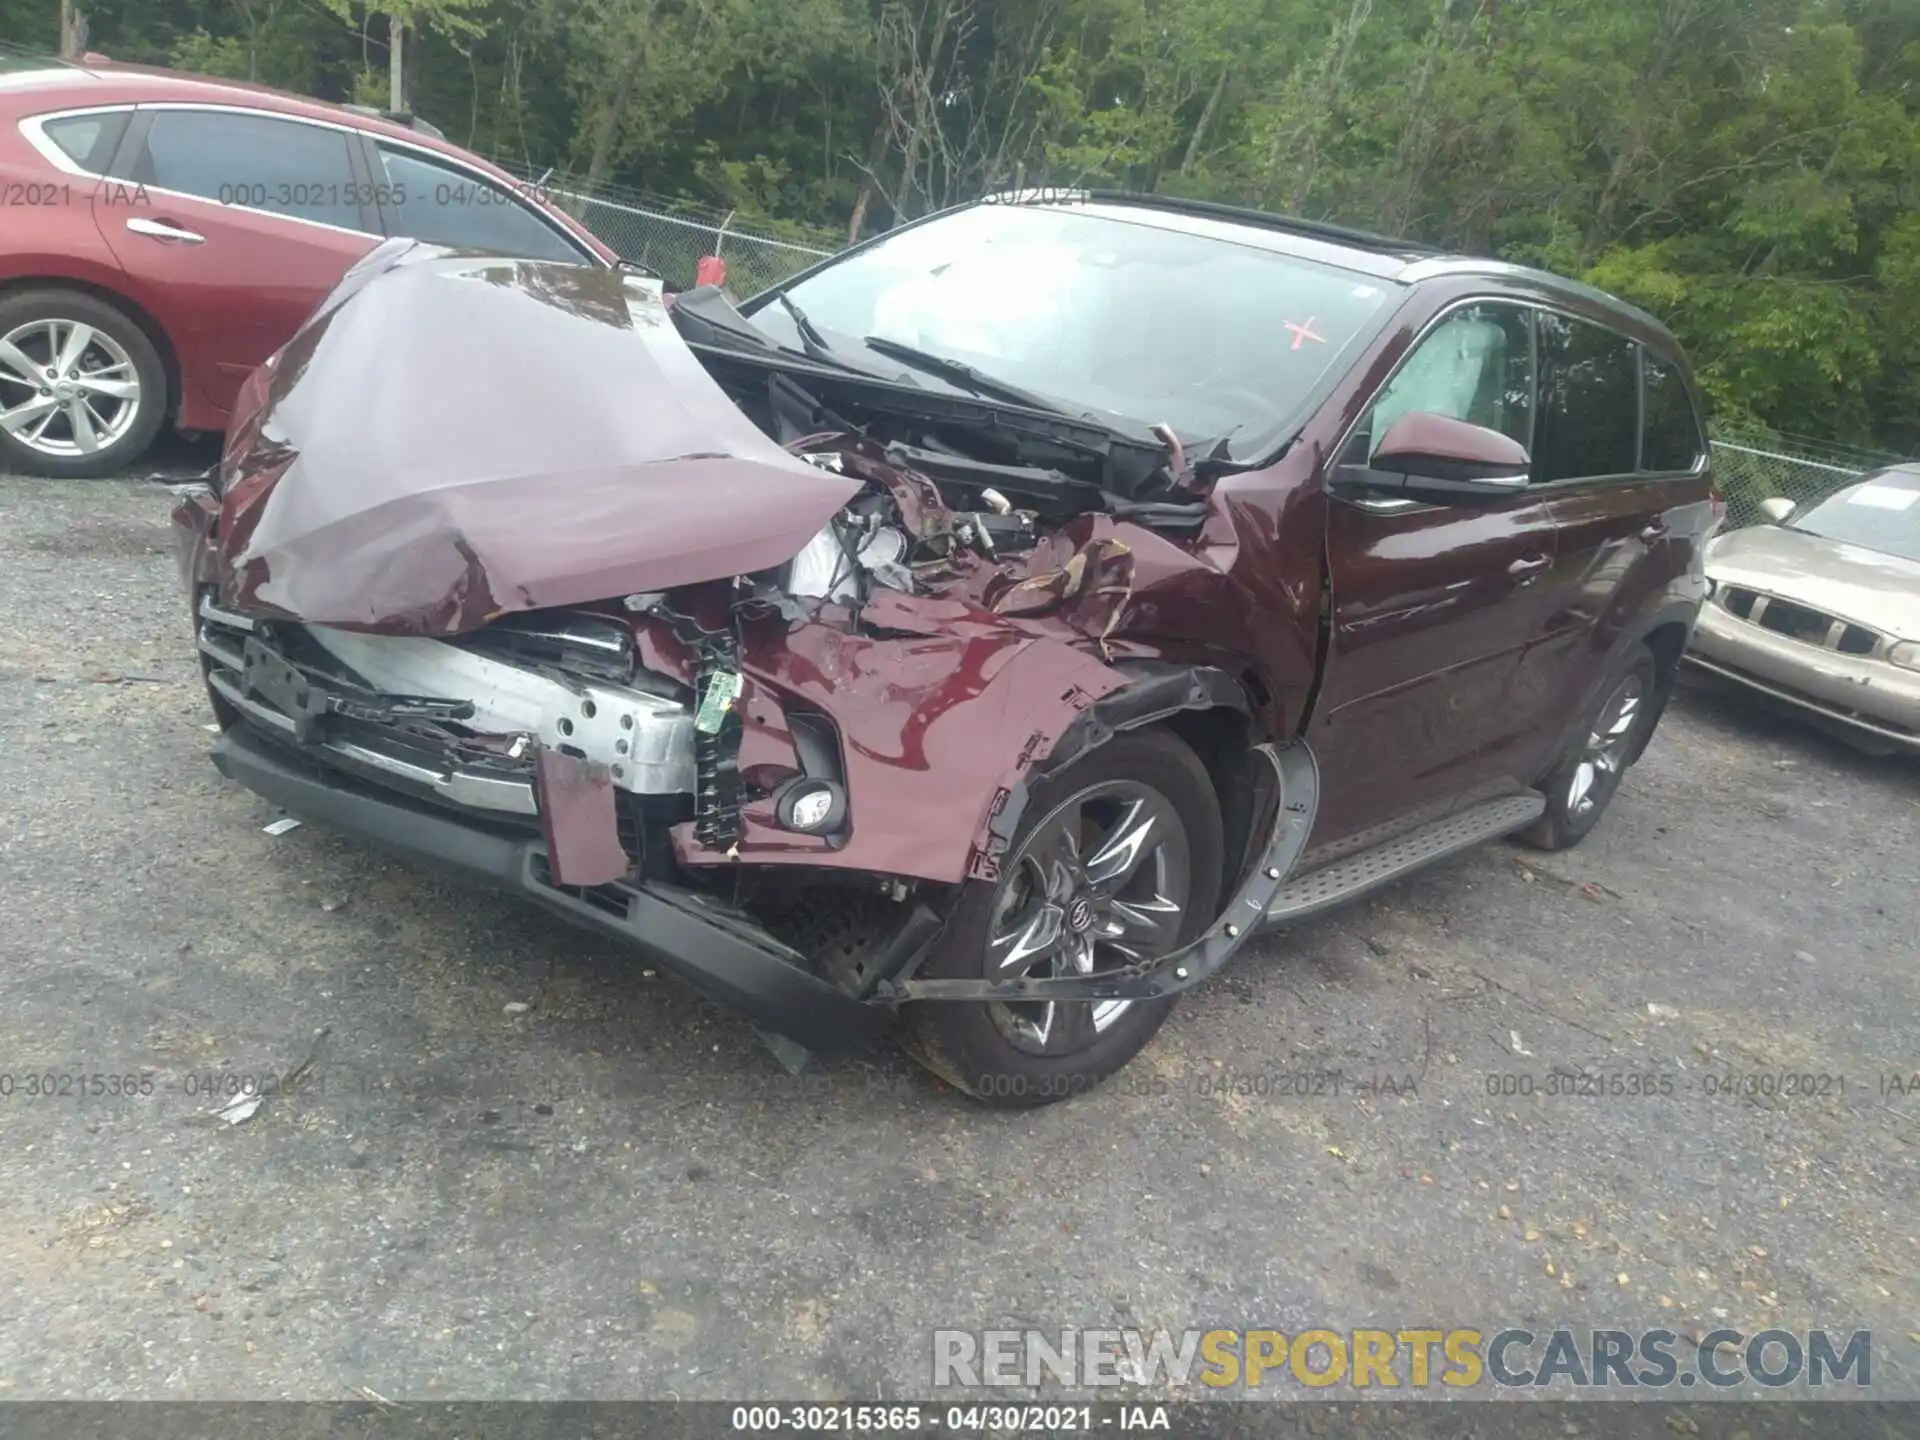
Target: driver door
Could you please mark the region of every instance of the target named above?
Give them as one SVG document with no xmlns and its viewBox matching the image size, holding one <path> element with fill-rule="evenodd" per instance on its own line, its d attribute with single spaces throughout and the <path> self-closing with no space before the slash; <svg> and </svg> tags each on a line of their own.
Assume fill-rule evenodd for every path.
<svg viewBox="0 0 1920 1440">
<path fill-rule="evenodd" d="M 1358 423 L 1330 471 L 1327 543 L 1332 639 L 1311 736 L 1323 777 L 1322 820 L 1314 835 L 1316 849 L 1378 826 L 1425 817 L 1506 787 L 1518 787 L 1532 718 L 1515 706 L 1521 653 L 1546 623 L 1547 577 L 1555 555 L 1555 519 L 1546 495 L 1527 491 L 1492 507 L 1452 508 L 1401 499 L 1368 498 L 1351 483 L 1394 418 L 1421 410 L 1486 426 L 1530 446 L 1535 405 L 1533 312 L 1522 306 L 1483 300 L 1449 312 L 1418 341 Z"/>
</svg>

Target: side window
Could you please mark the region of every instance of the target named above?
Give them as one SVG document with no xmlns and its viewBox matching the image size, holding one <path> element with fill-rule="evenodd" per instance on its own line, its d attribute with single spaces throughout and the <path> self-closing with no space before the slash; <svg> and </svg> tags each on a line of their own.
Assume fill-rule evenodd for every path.
<svg viewBox="0 0 1920 1440">
<path fill-rule="evenodd" d="M 1694 468 L 1703 450 L 1701 424 L 1676 366 L 1643 349 L 1642 364 L 1644 435 L 1640 469 L 1652 472 L 1686 471 Z"/>
<path fill-rule="evenodd" d="M 382 145 L 379 150 L 391 191 L 391 199 L 399 221 L 394 233 L 428 242 L 535 259 L 585 263 L 587 255 L 520 199 L 501 187 L 418 154 Z"/>
<path fill-rule="evenodd" d="M 1637 468 L 1639 419 L 1637 347 L 1622 336 L 1598 326 L 1543 311 L 1538 322 L 1541 387 L 1540 413 L 1531 471 L 1536 482 L 1632 473 Z"/>
<path fill-rule="evenodd" d="M 210 111 L 162 111 L 155 114 L 133 178 L 147 185 L 351 230 L 365 230 L 348 149 L 346 132 L 290 120 L 230 112 Z"/>
<path fill-rule="evenodd" d="M 1366 464 L 1393 421 L 1409 411 L 1430 412 L 1492 428 L 1526 445 L 1530 438 L 1533 396 L 1533 364 L 1528 311 L 1512 306 L 1483 302 L 1453 313 L 1419 343 L 1377 398 L 1344 457 L 1349 464 Z"/>
<path fill-rule="evenodd" d="M 91 174 L 104 174 L 111 163 L 127 125 L 130 111 L 121 110 L 55 118 L 42 122 L 40 129 L 44 135 L 81 169 Z"/>
</svg>

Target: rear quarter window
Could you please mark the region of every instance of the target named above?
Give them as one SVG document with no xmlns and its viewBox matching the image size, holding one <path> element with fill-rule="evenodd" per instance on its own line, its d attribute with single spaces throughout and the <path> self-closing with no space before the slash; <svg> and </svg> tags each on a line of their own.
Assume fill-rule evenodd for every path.
<svg viewBox="0 0 1920 1440">
<path fill-rule="evenodd" d="M 104 174 L 110 165 L 126 128 L 130 111 L 119 110 L 82 115 L 56 117 L 41 122 L 39 129 L 57 148 L 80 168 L 92 174 Z"/>
</svg>

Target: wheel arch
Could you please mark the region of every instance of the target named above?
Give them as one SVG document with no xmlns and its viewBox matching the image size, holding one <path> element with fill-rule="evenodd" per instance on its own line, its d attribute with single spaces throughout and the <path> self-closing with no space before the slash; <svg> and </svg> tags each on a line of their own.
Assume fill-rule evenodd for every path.
<svg viewBox="0 0 1920 1440">
<path fill-rule="evenodd" d="M 1671 615 L 1659 619 L 1641 635 L 1640 640 L 1653 653 L 1657 669 L 1657 681 L 1652 703 L 1654 712 L 1652 720 L 1628 757 L 1628 765 L 1638 761 L 1658 726 L 1674 689 L 1683 655 L 1691 637 L 1694 618 Z"/>
<path fill-rule="evenodd" d="M 1645 735 L 1628 757 L 1629 766 L 1638 760 L 1656 730 L 1673 689 L 1680 662 L 1698 616 L 1698 603 L 1677 599 L 1649 611 L 1637 624 L 1623 629 L 1608 650 L 1603 664 L 1596 668 L 1591 682 L 1582 694 L 1577 708 L 1567 717 L 1554 742 L 1543 776 L 1551 772 L 1568 745 L 1572 743 L 1626 656 L 1636 647 L 1644 644 L 1655 656 L 1657 682 L 1653 699 L 1654 715 Z"/>
<path fill-rule="evenodd" d="M 1691 626 L 1685 621 L 1675 618 L 1669 618 L 1657 623 L 1640 638 L 1653 652 L 1660 667 L 1662 682 L 1666 682 L 1677 672 L 1682 656 L 1690 638 Z"/>
<path fill-rule="evenodd" d="M 1164 729 L 1192 749 L 1207 772 L 1220 807 L 1223 825 L 1221 894 L 1223 901 L 1238 890 L 1262 852 L 1276 797 L 1272 790 L 1272 768 L 1254 748 L 1268 739 L 1259 723 L 1260 708 L 1243 679 L 1217 667 L 1143 662 L 1119 667 L 1127 682 L 1086 708 L 1066 729 L 1049 755 L 1026 772 L 1010 799 L 989 822 L 990 847 L 1002 851 L 1012 843 L 1033 785 L 1075 762 L 1119 734 L 1150 728 Z"/>
<path fill-rule="evenodd" d="M 160 359 L 167 389 L 162 408 L 163 420 L 177 422 L 184 400 L 184 382 L 178 354 L 164 326 L 145 308 L 121 292 L 96 281 L 52 273 L 8 277 L 0 282 L 0 301 L 31 291 L 68 290 L 83 294 L 118 311 L 141 331 L 153 346 Z"/>
</svg>

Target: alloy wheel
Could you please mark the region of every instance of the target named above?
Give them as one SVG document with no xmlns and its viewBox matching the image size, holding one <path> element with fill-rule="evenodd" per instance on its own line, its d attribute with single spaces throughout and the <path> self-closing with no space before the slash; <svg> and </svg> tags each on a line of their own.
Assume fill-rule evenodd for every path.
<svg viewBox="0 0 1920 1440">
<path fill-rule="evenodd" d="M 1606 798 L 1612 787 L 1617 784 L 1626 764 L 1628 743 L 1645 699 L 1645 686 L 1640 674 L 1627 674 L 1602 709 L 1569 780 L 1566 806 L 1568 815 L 1578 822 L 1593 812 Z"/>
<path fill-rule="evenodd" d="M 134 361 L 123 346 L 105 331 L 80 321 L 45 318 L 26 322 L 0 337 L 0 429 L 26 448 L 51 457 L 68 458 L 91 455 L 120 441 L 133 427 L 141 411 L 142 389 Z"/>
<path fill-rule="evenodd" d="M 1087 787 L 1054 809 L 1036 826 L 1006 866 L 990 923 L 985 972 L 989 979 L 1080 975 L 1115 969 L 1171 952 L 1177 946 L 1192 887 L 1191 843 L 1177 811 L 1157 790 L 1135 781 L 1114 780 Z M 1106 1032 L 1134 1003 L 1127 1000 L 1059 1002 L 994 1002 L 988 1006 L 996 1027 L 1010 1043 L 1029 1054 L 1076 1054 Z"/>
</svg>

